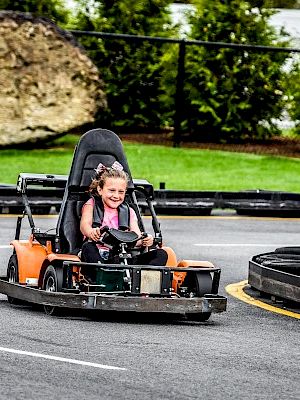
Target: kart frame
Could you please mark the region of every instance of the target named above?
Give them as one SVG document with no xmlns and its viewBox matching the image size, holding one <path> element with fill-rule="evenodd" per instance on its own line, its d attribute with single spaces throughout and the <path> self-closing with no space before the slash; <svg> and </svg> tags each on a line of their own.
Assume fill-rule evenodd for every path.
<svg viewBox="0 0 300 400">
<path fill-rule="evenodd" d="M 226 310 L 227 298 L 218 294 L 221 270 L 207 261 L 183 260 L 177 262 L 175 252 L 170 248 L 163 246 L 160 226 L 152 203 L 154 198 L 153 186 L 145 180 L 132 179 L 120 139 L 111 131 L 100 129 L 94 129 L 83 135 L 75 149 L 70 175 L 32 174 L 21 173 L 18 178 L 17 191 L 22 196 L 24 207 L 23 215 L 17 218 L 15 238 L 11 243 L 14 249 L 8 268 L 7 277 L 0 278 L 0 292 L 6 294 L 11 303 L 17 300 L 44 305 L 46 312 L 59 308 L 67 308 L 110 311 L 179 314 L 195 320 L 207 320 L 213 312 L 218 313 Z M 145 229 L 136 196 L 142 196 L 151 215 L 155 246 L 164 248 L 169 256 L 166 266 L 82 263 L 77 254 L 82 240 L 78 225 L 79 220 L 78 211 L 88 198 L 87 191 L 92 172 L 99 162 L 110 163 L 115 160 L 120 161 L 130 178 L 126 198 L 137 214 L 140 229 L 143 233 Z M 39 186 L 52 190 L 65 189 L 55 233 L 43 232 L 36 227 L 32 213 L 28 194 L 31 186 Z M 129 271 L 131 279 L 131 289 L 107 292 L 88 284 L 83 291 L 78 283 L 83 265 L 103 271 Z M 20 240 L 22 221 L 26 215 L 32 232 L 28 240 Z M 199 292 L 187 292 L 184 283 L 187 277 L 191 278 Z M 44 284 L 49 268 L 54 272 L 54 289 Z M 145 280 L 154 278 L 156 290 L 145 290 Z"/>
</svg>

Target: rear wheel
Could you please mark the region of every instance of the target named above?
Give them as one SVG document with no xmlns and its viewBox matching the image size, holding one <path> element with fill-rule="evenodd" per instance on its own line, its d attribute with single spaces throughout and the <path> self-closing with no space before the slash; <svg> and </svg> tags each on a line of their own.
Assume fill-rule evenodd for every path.
<svg viewBox="0 0 300 400">
<path fill-rule="evenodd" d="M 52 292 L 58 292 L 62 290 L 63 278 L 63 273 L 62 269 L 56 269 L 51 265 L 49 265 L 46 270 L 44 275 L 43 284 L 43 288 L 45 291 Z M 58 307 L 45 305 L 44 310 L 47 315 L 57 315 L 60 313 L 61 309 Z"/>
<path fill-rule="evenodd" d="M 18 269 L 18 263 L 17 256 L 18 255 L 14 254 L 10 257 L 8 264 L 7 271 L 7 279 L 9 283 L 17 283 L 19 282 Z M 20 301 L 17 301 L 19 300 L 15 298 L 10 296 L 7 296 L 8 302 L 11 304 L 20 304 Z"/>
</svg>

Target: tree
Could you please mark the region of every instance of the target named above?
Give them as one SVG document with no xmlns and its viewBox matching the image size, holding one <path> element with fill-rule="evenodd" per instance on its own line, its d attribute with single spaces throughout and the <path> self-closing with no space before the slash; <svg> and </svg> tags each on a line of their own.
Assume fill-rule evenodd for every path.
<svg viewBox="0 0 300 400">
<path fill-rule="evenodd" d="M 289 75 L 289 79 L 286 82 L 286 94 L 289 98 L 290 102 L 288 110 L 289 114 L 291 118 L 295 123 L 295 127 L 294 132 L 300 136 L 300 58 L 299 56 L 296 58 Z M 298 58 L 298 63 L 297 61 Z"/>
<path fill-rule="evenodd" d="M 126 41 L 119 39 L 99 39 L 82 37 L 80 40 L 96 64 L 106 85 L 105 89 L 108 103 L 108 110 L 106 114 L 102 113 L 98 117 L 100 122 L 114 126 L 121 126 L 152 129 L 160 127 L 162 123 L 164 108 L 159 100 L 163 94 L 161 79 L 162 71 L 161 58 L 164 53 L 165 46 L 161 43 L 156 44 L 146 41 Z M 79 11 L 77 15 L 76 29 L 136 35 L 157 36 L 167 37 L 173 35 L 170 16 L 167 7 L 172 0 L 143 0 L 136 2 L 129 0 L 116 1 L 106 0 L 100 1 L 96 0 L 88 3 L 78 0 Z"/>
<path fill-rule="evenodd" d="M 261 3 L 262 1 L 264 7 L 275 8 L 280 8 L 295 9 L 300 8 L 300 5 L 299 0 L 261 0 Z M 252 6 L 253 1 L 251 0 L 250 3 Z"/>
<path fill-rule="evenodd" d="M 203 47 L 190 46 L 187 51 L 186 62 L 187 71 L 185 88 L 186 118 L 183 123 L 183 128 L 199 140 L 226 141 L 238 141 L 248 139 L 263 139 L 280 132 L 273 120 L 280 117 L 288 101 L 283 93 L 284 81 L 288 73 L 283 71 L 282 67 L 289 55 L 281 52 L 260 52 L 228 49 L 224 48 L 218 49 Z M 192 27 L 191 34 L 191 39 L 210 41 L 271 46 L 276 45 L 285 46 L 288 42 L 279 39 L 275 31 L 268 23 L 268 19 L 273 11 L 259 8 L 250 8 L 249 3 L 238 0 L 217 0 L 213 2 L 209 0 L 195 1 L 196 12 L 188 17 Z"/>
<path fill-rule="evenodd" d="M 0 9 L 5 10 L 17 11 L 24 12 L 30 12 L 35 15 L 44 16 L 54 21 L 54 22 L 63 24 L 67 23 L 69 13 L 64 6 L 64 0 L 0 0 Z"/>
</svg>

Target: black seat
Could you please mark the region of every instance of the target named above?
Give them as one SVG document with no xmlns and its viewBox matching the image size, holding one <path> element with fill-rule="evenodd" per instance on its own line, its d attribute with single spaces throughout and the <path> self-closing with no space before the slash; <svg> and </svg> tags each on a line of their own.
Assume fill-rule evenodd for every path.
<svg viewBox="0 0 300 400">
<path fill-rule="evenodd" d="M 94 169 L 101 163 L 107 166 L 111 166 L 116 161 L 120 162 L 130 178 L 128 185 L 129 192 L 132 192 L 134 188 L 130 171 L 123 149 L 122 143 L 117 135 L 111 131 L 103 129 L 95 129 L 87 132 L 81 137 L 75 149 L 70 172 L 66 187 L 57 225 L 56 233 L 59 238 L 59 245 L 56 250 L 61 253 L 76 254 L 81 248 L 83 238 L 80 229 L 80 224 L 81 210 L 84 203 L 89 197 L 87 190 L 95 173 Z"/>
</svg>

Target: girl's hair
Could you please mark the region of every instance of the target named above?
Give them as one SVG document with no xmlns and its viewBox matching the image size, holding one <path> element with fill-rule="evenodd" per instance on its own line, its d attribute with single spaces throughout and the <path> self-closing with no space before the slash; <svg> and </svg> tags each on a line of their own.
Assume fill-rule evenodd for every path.
<svg viewBox="0 0 300 400">
<path fill-rule="evenodd" d="M 99 196 L 97 189 L 99 186 L 102 190 L 107 180 L 109 178 L 118 178 L 122 179 L 126 182 L 126 186 L 128 185 L 129 179 L 128 175 L 124 170 L 118 169 L 111 167 L 106 167 L 102 166 L 101 170 L 96 170 L 96 176 L 92 181 L 89 187 L 89 192 L 93 195 Z"/>
</svg>

